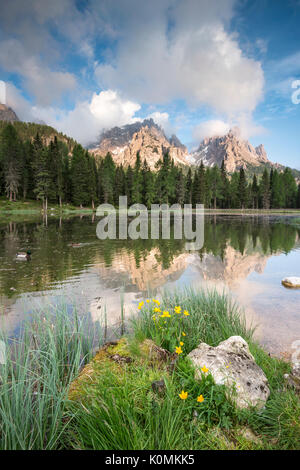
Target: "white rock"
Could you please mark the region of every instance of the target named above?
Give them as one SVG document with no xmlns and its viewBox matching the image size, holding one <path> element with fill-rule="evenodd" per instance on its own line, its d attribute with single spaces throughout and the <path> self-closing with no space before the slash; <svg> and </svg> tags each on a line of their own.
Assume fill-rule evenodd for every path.
<svg viewBox="0 0 300 470">
<path fill-rule="evenodd" d="M 200 371 L 204 366 L 208 369 L 217 385 L 225 385 L 227 389 L 227 396 L 232 399 L 238 408 L 247 408 L 251 406 L 255 406 L 262 408 L 265 404 L 270 394 L 267 378 L 262 370 L 256 363 L 249 350 L 247 342 L 241 336 L 233 336 L 222 342 L 216 347 L 212 347 L 203 342 L 188 355 L 196 368 L 196 372 L 195 377 L 201 380 L 203 372 Z"/>
<path fill-rule="evenodd" d="M 288 277 L 282 280 L 282 284 L 286 287 L 300 288 L 300 277 Z"/>
</svg>

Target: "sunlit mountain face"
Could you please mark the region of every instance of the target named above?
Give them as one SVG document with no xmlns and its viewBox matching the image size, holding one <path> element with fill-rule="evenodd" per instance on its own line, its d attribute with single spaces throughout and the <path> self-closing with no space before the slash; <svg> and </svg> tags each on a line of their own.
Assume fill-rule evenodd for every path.
<svg viewBox="0 0 300 470">
<path fill-rule="evenodd" d="M 56 2 L 54 6 L 43 0 L 39 3 L 14 0 L 1 8 L 0 27 L 0 103 L 10 108 L 21 121 L 42 122 L 75 139 L 85 146 L 97 142 L 100 135 L 116 127 L 121 128 L 151 119 L 162 128 L 173 149 L 180 148 L 179 142 L 185 146 L 190 154 L 206 139 L 225 137 L 232 128 L 239 127 L 243 140 L 248 140 L 255 150 L 262 143 L 269 160 L 299 170 L 298 140 L 300 91 L 299 80 L 299 30 L 300 6 L 298 0 L 282 1 L 199 0 L 176 1 L 172 0 L 146 2 L 116 0 Z"/>
</svg>

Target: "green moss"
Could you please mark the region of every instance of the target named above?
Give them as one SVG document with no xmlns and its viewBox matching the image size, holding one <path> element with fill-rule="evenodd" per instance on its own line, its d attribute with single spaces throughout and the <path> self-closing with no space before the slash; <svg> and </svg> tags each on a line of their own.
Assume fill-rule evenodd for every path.
<svg viewBox="0 0 300 470">
<path fill-rule="evenodd" d="M 106 348 L 106 351 L 108 355 L 113 355 L 117 354 L 123 357 L 130 357 L 130 352 L 127 339 L 124 337 L 125 338 L 121 338 L 117 343 L 118 344 L 112 344 Z"/>
<path fill-rule="evenodd" d="M 133 390 L 137 388 L 139 383 L 150 388 L 153 381 L 161 379 L 162 371 L 167 374 L 167 366 L 168 362 L 167 357 L 162 354 L 162 350 L 155 345 L 152 340 L 146 340 L 133 349 L 127 338 L 123 337 L 115 344 L 109 344 L 100 349 L 90 363 L 85 366 L 79 375 L 70 386 L 68 398 L 73 401 L 89 401 L 97 396 L 100 386 L 103 390 L 103 384 L 107 383 L 108 388 L 116 384 L 133 383 Z"/>
</svg>

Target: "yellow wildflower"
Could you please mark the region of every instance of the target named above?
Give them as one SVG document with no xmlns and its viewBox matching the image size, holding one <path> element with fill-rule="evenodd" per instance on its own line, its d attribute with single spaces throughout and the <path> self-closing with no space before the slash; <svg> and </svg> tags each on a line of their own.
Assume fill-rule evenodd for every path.
<svg viewBox="0 0 300 470">
<path fill-rule="evenodd" d="M 139 310 L 143 307 L 144 303 L 142 300 L 138 305 L 138 308 Z"/>
<path fill-rule="evenodd" d="M 183 346 L 185 344 L 182 342 L 180 342 L 180 346 Z"/>
<path fill-rule="evenodd" d="M 185 311 L 183 312 L 185 316 L 189 316 L 190 315 L 188 311 L 187 310 L 183 310 Z"/>
<path fill-rule="evenodd" d="M 205 366 L 201 368 L 201 371 L 204 373 L 206 373 L 210 370 Z"/>
<path fill-rule="evenodd" d="M 157 307 L 155 307 L 154 310 L 155 313 L 161 313 L 161 309 Z"/>
<path fill-rule="evenodd" d="M 183 389 L 182 391 L 179 395 L 179 396 L 182 400 L 186 400 L 188 396 L 188 392 L 185 392 Z"/>
<path fill-rule="evenodd" d="M 184 332 L 182 332 L 182 336 L 184 336 L 185 338 L 186 334 L 185 332 Z"/>
<path fill-rule="evenodd" d="M 162 313 L 161 318 L 171 318 L 171 316 L 169 312 L 167 311 L 163 311 L 163 315 Z"/>
<path fill-rule="evenodd" d="M 159 307 L 160 303 L 158 300 L 154 299 L 153 298 L 153 302 L 157 304 Z"/>
<path fill-rule="evenodd" d="M 201 395 L 197 397 L 197 402 L 201 403 L 205 400 L 204 399 L 203 395 Z"/>
<path fill-rule="evenodd" d="M 174 311 L 175 309 L 175 313 L 180 314 L 181 312 L 181 307 L 179 306 L 175 306 Z"/>
<path fill-rule="evenodd" d="M 151 301 L 148 299 L 145 301 L 148 303 Z"/>
<path fill-rule="evenodd" d="M 182 349 L 179 345 L 179 347 L 176 347 L 176 351 L 174 352 L 177 352 L 175 353 L 179 355 L 183 353 Z"/>
</svg>

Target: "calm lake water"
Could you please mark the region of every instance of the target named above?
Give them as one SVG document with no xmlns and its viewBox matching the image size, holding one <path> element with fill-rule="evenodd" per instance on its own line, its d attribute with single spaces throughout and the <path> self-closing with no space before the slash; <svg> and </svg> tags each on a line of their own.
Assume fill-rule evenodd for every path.
<svg viewBox="0 0 300 470">
<path fill-rule="evenodd" d="M 245 310 L 247 321 L 258 325 L 256 333 L 258 339 L 270 352 L 278 355 L 291 351 L 292 342 L 300 339 L 300 290 L 287 290 L 281 284 L 282 277 L 294 275 L 300 276 L 300 225 L 294 217 L 262 216 L 205 216 L 205 240 L 203 248 L 198 252 L 186 252 L 184 240 L 177 240 L 99 241 L 96 236 L 97 219 L 90 216 L 59 219 L 51 218 L 47 222 L 41 219 L 18 222 L 0 222 L 0 326 L 12 334 L 17 334 L 20 324 L 36 310 L 43 310 L 60 303 L 77 306 L 80 313 L 89 315 L 93 322 L 103 319 L 106 310 L 108 325 L 116 324 L 120 319 L 120 298 L 124 300 L 125 312 L 127 316 L 136 309 L 137 304 L 149 291 L 154 295 L 159 295 L 163 288 L 176 289 L 187 286 L 198 288 L 215 288 L 219 291 L 230 292 Z M 32 258 L 29 263 L 15 260 L 16 252 L 32 250 Z M 81 244 L 75 248 L 72 243 Z"/>
</svg>

